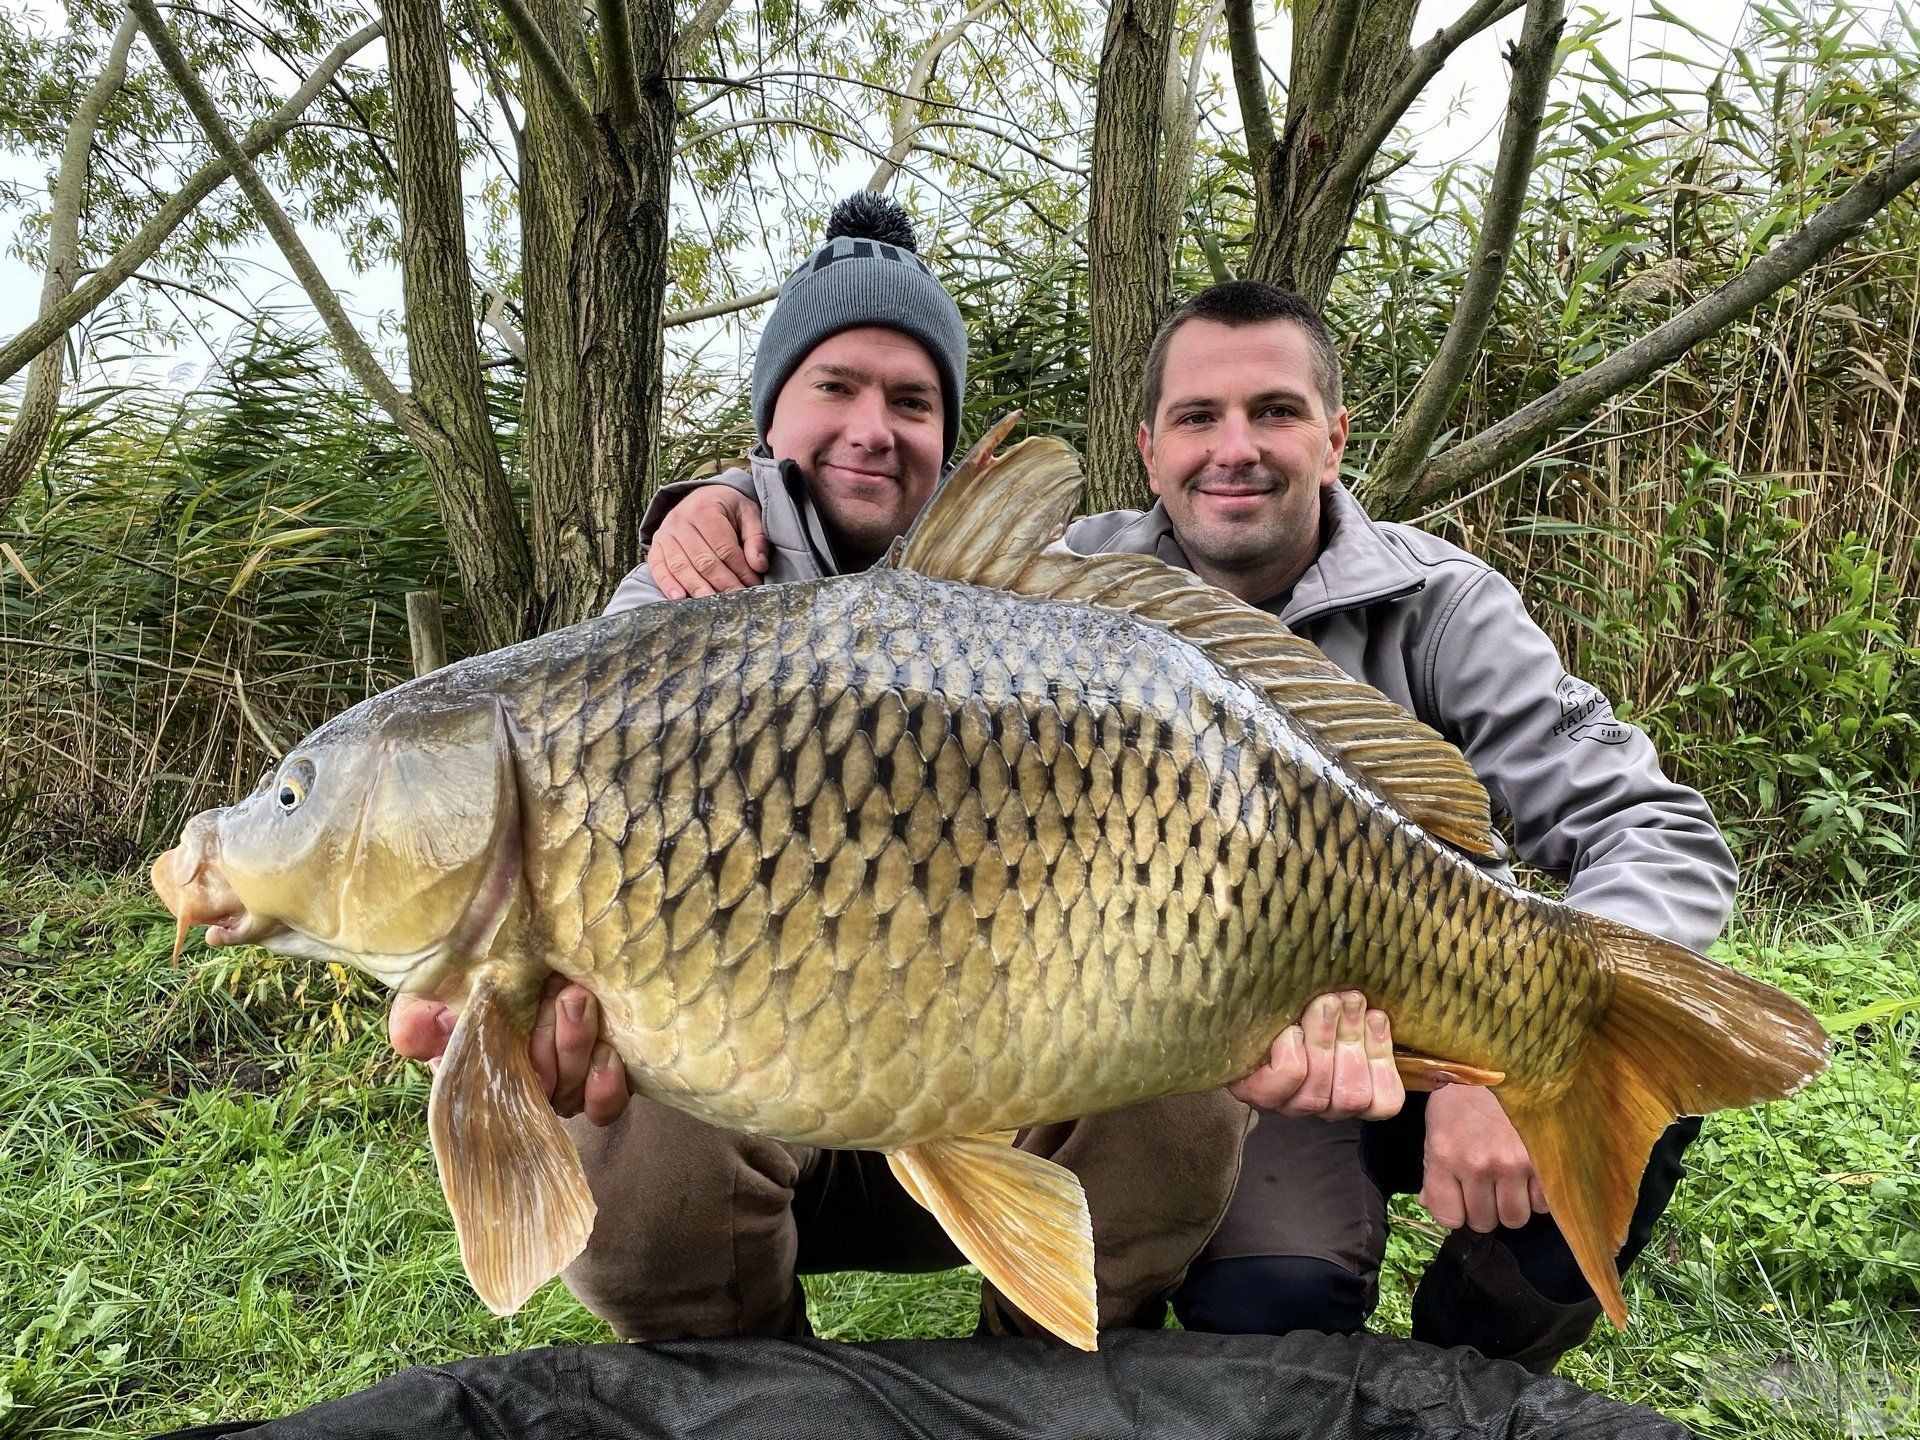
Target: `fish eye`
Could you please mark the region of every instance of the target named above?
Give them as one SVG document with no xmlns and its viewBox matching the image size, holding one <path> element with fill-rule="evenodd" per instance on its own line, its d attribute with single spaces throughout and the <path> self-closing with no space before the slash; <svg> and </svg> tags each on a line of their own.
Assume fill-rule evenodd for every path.
<svg viewBox="0 0 1920 1440">
<path fill-rule="evenodd" d="M 276 805 L 284 813 L 290 813 L 299 807 L 306 797 L 313 781 L 313 770 L 310 762 L 303 759 L 295 762 L 282 773 L 275 794 Z"/>
</svg>

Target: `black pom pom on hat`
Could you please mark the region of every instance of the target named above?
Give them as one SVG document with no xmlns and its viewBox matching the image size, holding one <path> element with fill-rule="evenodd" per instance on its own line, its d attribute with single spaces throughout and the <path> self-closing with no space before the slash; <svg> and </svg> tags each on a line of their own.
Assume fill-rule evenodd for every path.
<svg viewBox="0 0 1920 1440">
<path fill-rule="evenodd" d="M 841 236 L 873 240 L 917 253 L 917 238 L 910 218 L 901 206 L 889 196 L 865 191 L 848 196 L 836 205 L 828 220 L 825 237 L 828 241 Z"/>
</svg>

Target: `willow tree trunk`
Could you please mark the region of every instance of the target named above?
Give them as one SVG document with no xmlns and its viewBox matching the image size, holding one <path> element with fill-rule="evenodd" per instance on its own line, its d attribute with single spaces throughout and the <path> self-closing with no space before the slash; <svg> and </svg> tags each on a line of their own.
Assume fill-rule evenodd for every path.
<svg viewBox="0 0 1920 1440">
<path fill-rule="evenodd" d="M 477 342 L 448 44 L 438 0 L 383 0 L 390 57 L 401 226 L 401 264 L 412 397 L 427 421 L 414 434 L 436 490 L 448 544 L 479 642 L 491 648 L 534 634 L 538 609 L 532 560 L 488 416 Z"/>
<path fill-rule="evenodd" d="M 526 158 L 522 178 L 523 283 L 527 317 L 528 385 L 524 426 L 535 572 L 543 629 L 596 615 L 622 576 L 639 562 L 638 519 L 654 483 L 663 382 L 662 303 L 667 277 L 668 206 L 675 114 L 666 75 L 672 34 L 670 5 L 646 0 L 631 9 L 631 61 L 635 81 L 630 103 L 613 104 L 603 83 L 591 147 L 582 142 L 545 86 L 527 86 Z M 589 91 L 591 72 L 579 42 L 577 11 L 542 0 L 531 8 L 550 36 L 581 92 Z M 603 56 L 603 69 L 628 61 Z"/>
<path fill-rule="evenodd" d="M 610 145 L 588 193 L 575 247 L 573 293 L 583 428 L 580 453 L 585 523 L 580 539 L 588 548 L 589 566 L 555 575 L 556 624 L 598 613 L 618 582 L 639 560 L 638 525 L 644 501 L 655 485 L 663 382 L 662 299 L 667 281 L 668 199 L 675 113 L 663 76 L 667 33 L 663 33 L 652 84 L 642 91 L 641 125 L 616 148 Z"/>
<path fill-rule="evenodd" d="M 1377 148 L 1360 138 L 1398 85 L 1409 61 L 1409 39 L 1418 0 L 1300 0 L 1295 4 L 1288 110 L 1284 126 L 1255 174 L 1256 223 L 1246 275 L 1298 292 L 1316 305 L 1323 304 L 1336 272 Z"/>
<path fill-rule="evenodd" d="M 1139 379 L 1146 351 L 1169 303 L 1171 248 L 1158 198 L 1165 87 L 1174 27 L 1174 0 L 1112 0 L 1099 71 L 1093 141 L 1088 242 L 1089 261 L 1090 375 L 1087 417 L 1085 506 L 1093 511 L 1140 505 L 1148 493 L 1136 448 Z"/>
<path fill-rule="evenodd" d="M 573 249 L 596 156 L 568 124 L 553 91 L 523 73 L 521 92 L 525 106 L 520 192 L 526 367 L 521 449 L 529 483 L 528 530 L 543 612 L 561 610 L 552 600 L 552 577 L 572 570 L 590 574 L 593 549 L 581 446 L 585 435 L 571 293 Z M 591 71 L 576 14 L 553 0 L 532 0 L 533 18 L 554 41 L 577 91 L 591 86 Z"/>
</svg>

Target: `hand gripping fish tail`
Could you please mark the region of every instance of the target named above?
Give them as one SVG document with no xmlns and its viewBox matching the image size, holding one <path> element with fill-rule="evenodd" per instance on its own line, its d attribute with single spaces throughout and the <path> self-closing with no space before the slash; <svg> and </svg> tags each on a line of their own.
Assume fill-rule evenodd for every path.
<svg viewBox="0 0 1920 1440">
<path fill-rule="evenodd" d="M 596 1218 L 584 1171 L 529 1058 L 528 1033 L 550 972 L 588 990 L 634 1094 L 718 1126 L 806 1146 L 884 1153 L 902 1185 L 1014 1306 L 1074 1346 L 1097 1345 L 1096 1255 L 1086 1196 L 1071 1170 L 1006 1143 L 1013 1132 L 1224 1085 L 1250 1073 L 1314 995 L 1353 988 L 1389 1014 L 1409 1085 L 1491 1084 L 1529 1148 L 1552 1210 L 1609 1316 L 1625 1320 L 1614 1260 L 1653 1140 L 1672 1117 L 1788 1095 L 1824 1065 L 1824 1038 L 1809 1013 L 1783 994 L 1685 950 L 1527 892 L 1474 863 L 1493 852 L 1488 794 L 1456 748 L 1270 616 L 1146 555 L 1077 556 L 1055 543 L 1082 485 L 1071 450 L 1033 438 L 992 460 L 1003 426 L 950 475 L 904 540 L 872 571 L 621 612 L 451 666 L 363 702 L 296 745 L 240 804 L 196 816 L 152 878 L 182 927 L 206 924 L 208 940 L 345 963 L 460 1011 L 429 1101 L 429 1132 L 470 1280 L 491 1310 L 508 1313 L 582 1249 Z"/>
</svg>

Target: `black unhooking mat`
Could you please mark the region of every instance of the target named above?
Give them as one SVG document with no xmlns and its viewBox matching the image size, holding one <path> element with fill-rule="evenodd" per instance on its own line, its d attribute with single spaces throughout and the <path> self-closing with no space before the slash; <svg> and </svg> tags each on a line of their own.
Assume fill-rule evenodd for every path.
<svg viewBox="0 0 1920 1440">
<path fill-rule="evenodd" d="M 1088 1355 L 1034 1339 L 844 1343 L 807 1340 L 714 1340 L 554 1348 L 409 1370 L 362 1392 L 271 1422 L 200 1426 L 164 1440 L 246 1437 L 250 1440 L 715 1440 L 850 1440 L 896 1436 L 924 1440 L 1056 1440 L 1129 1437 L 1151 1440 L 1613 1440 L 1686 1440 L 1689 1430 L 1653 1412 L 1465 1351 L 1446 1351 L 1407 1340 L 1298 1334 L 1278 1338 L 1133 1331 L 1102 1335 L 1100 1352 Z"/>
</svg>

